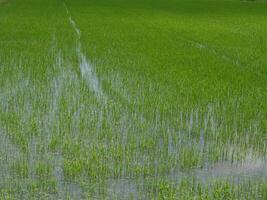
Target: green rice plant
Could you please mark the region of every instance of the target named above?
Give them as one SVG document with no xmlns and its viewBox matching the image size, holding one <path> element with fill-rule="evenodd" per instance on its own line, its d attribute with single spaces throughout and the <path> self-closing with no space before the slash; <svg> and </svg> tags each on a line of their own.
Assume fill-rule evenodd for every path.
<svg viewBox="0 0 267 200">
<path fill-rule="evenodd" d="M 259 2 L 247 2 L 235 0 L 134 0 L 55 0 L 7 0 L 4 4 L 0 1 L 0 186 L 0 198 L 9 199 L 266 199 L 266 132 L 267 128 L 266 51 L 266 4 Z"/>
</svg>

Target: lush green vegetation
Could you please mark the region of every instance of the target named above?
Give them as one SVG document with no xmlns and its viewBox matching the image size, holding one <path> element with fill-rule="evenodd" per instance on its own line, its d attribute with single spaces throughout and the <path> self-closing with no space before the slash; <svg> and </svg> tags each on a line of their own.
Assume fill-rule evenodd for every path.
<svg viewBox="0 0 267 200">
<path fill-rule="evenodd" d="M 0 1 L 0 199 L 267 199 L 267 193 L 267 56 L 267 4 L 259 1 L 219 0 L 10 0 Z"/>
</svg>

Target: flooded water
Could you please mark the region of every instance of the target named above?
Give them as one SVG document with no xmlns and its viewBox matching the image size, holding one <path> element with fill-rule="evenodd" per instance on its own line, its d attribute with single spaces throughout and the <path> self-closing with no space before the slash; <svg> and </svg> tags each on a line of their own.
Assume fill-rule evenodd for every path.
<svg viewBox="0 0 267 200">
<path fill-rule="evenodd" d="M 188 172 L 173 172 L 171 176 L 173 178 L 171 179 L 176 179 L 177 181 L 181 178 L 190 177 L 194 177 L 198 182 L 207 183 L 216 179 L 225 180 L 229 180 L 238 183 L 248 180 L 254 180 L 263 179 L 267 180 L 267 163 L 261 160 L 257 160 L 259 161 L 243 162 L 238 163 L 224 162 L 220 162 L 213 165 L 205 168 L 203 169 L 195 169 L 191 170 Z"/>
<path fill-rule="evenodd" d="M 247 161 L 233 163 L 229 162 L 219 162 L 213 165 L 207 167 L 203 169 L 193 169 L 186 171 L 174 170 L 169 174 L 165 176 L 150 177 L 144 178 L 124 178 L 112 179 L 107 181 L 107 195 L 110 200 L 114 198 L 119 199 L 140 199 L 140 195 L 141 196 L 145 197 L 147 192 L 146 190 L 147 186 L 159 180 L 168 180 L 174 187 L 179 185 L 181 181 L 186 180 L 190 181 L 194 179 L 195 182 L 207 185 L 216 181 L 226 181 L 230 183 L 238 185 L 244 183 L 248 181 L 267 181 L 267 162 L 259 159 L 253 160 L 245 160 Z"/>
</svg>

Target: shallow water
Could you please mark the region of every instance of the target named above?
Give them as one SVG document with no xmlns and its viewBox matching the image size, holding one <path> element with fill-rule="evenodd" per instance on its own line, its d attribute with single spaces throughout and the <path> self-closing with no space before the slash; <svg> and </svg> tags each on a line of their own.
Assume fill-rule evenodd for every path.
<svg viewBox="0 0 267 200">
<path fill-rule="evenodd" d="M 140 196 L 145 197 L 147 194 L 146 188 L 154 182 L 160 180 L 168 180 L 174 187 L 180 184 L 184 180 L 194 181 L 194 183 L 200 183 L 205 185 L 209 185 L 215 181 L 226 181 L 230 183 L 238 185 L 244 183 L 248 181 L 267 181 L 267 162 L 263 160 L 258 159 L 256 160 L 245 160 L 247 161 L 233 163 L 229 162 L 220 162 L 206 168 L 202 169 L 193 169 L 186 171 L 174 170 L 169 174 L 165 176 L 160 175 L 156 177 L 136 178 L 125 178 L 111 179 L 107 181 L 107 194 L 108 198 L 127 199 L 127 198 L 136 199 L 140 199 Z"/>
</svg>

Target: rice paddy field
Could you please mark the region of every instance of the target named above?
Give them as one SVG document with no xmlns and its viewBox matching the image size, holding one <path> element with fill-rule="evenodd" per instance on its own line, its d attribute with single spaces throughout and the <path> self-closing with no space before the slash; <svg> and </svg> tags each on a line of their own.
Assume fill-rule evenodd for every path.
<svg viewBox="0 0 267 200">
<path fill-rule="evenodd" d="M 232 199 L 267 199 L 267 3 L 263 1 L 217 0 L 0 0 L 0 199 L 6 200 L 17 199 L 154 199 L 208 200 L 215 199 L 227 200 Z"/>
</svg>

